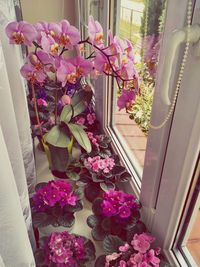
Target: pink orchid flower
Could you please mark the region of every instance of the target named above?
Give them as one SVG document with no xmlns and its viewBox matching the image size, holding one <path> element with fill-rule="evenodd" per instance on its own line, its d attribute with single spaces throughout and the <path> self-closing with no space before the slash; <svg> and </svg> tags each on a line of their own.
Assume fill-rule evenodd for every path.
<svg viewBox="0 0 200 267">
<path fill-rule="evenodd" d="M 37 40 L 39 43 L 39 44 L 41 43 L 42 33 L 45 33 L 46 36 L 50 36 L 55 39 L 57 38 L 60 32 L 60 28 L 58 24 L 56 23 L 50 23 L 42 21 L 43 22 L 39 22 L 34 25 L 35 28 L 38 34 L 37 36 Z"/>
<path fill-rule="evenodd" d="M 94 60 L 94 66 L 96 70 L 100 73 L 107 72 L 105 73 L 109 73 L 111 72 L 111 68 L 107 59 L 104 55 L 100 53 L 96 53 L 96 56 Z"/>
<path fill-rule="evenodd" d="M 38 70 L 32 65 L 28 63 L 27 63 L 25 64 L 24 64 L 20 70 L 22 76 L 28 80 L 33 83 L 37 82 L 41 83 L 44 82 L 44 81 L 46 77 L 45 73 L 44 73 L 42 69 Z"/>
<path fill-rule="evenodd" d="M 10 44 L 25 44 L 29 46 L 30 46 L 37 36 L 37 33 L 34 27 L 26 22 L 22 21 L 20 22 L 12 22 L 8 24 L 5 30 L 7 35 L 9 39 Z"/>
<path fill-rule="evenodd" d="M 59 46 L 57 42 L 55 40 L 51 35 L 46 35 L 45 33 L 41 33 L 41 45 L 45 52 L 49 53 L 53 55 L 57 55 L 59 51 L 57 50 L 59 50 Z"/>
<path fill-rule="evenodd" d="M 76 75 L 76 70 L 75 66 L 70 63 L 69 61 L 65 60 L 61 60 L 60 62 L 60 66 L 57 71 L 57 77 L 58 81 L 62 82 L 62 86 L 64 87 L 65 86 L 67 82 L 73 83 L 73 85 L 76 81 L 77 76 Z"/>
<path fill-rule="evenodd" d="M 88 30 L 89 38 L 92 44 L 93 44 L 101 48 L 104 46 L 103 41 L 103 29 L 100 23 L 99 22 L 94 20 L 93 16 L 89 16 Z"/>
<path fill-rule="evenodd" d="M 79 33 L 78 29 L 71 25 L 70 24 L 67 20 L 62 20 L 60 23 L 60 33 L 58 39 L 59 44 L 62 45 L 68 49 L 72 49 L 74 45 L 77 45 L 80 40 L 80 31 Z"/>
<path fill-rule="evenodd" d="M 86 76 L 92 71 L 93 67 L 93 66 L 92 62 L 87 59 L 84 58 L 80 56 L 78 56 L 74 58 L 71 61 L 71 62 L 76 68 L 76 73 L 77 77 Z"/>
<path fill-rule="evenodd" d="M 127 105 L 128 105 L 134 101 L 136 96 L 136 95 L 135 91 L 131 90 L 125 90 L 125 88 L 122 92 L 122 94 L 118 97 L 117 104 L 118 108 L 119 106 L 119 110 L 120 110 L 127 107 Z"/>
</svg>

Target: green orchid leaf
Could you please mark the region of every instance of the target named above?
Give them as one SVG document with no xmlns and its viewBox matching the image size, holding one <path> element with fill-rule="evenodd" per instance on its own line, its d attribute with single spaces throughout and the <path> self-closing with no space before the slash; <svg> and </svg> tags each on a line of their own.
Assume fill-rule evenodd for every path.
<svg viewBox="0 0 200 267">
<path fill-rule="evenodd" d="M 56 124 L 45 136 L 45 141 L 49 144 L 56 147 L 65 148 L 69 145 L 70 141 L 70 139 L 65 132 L 64 129 L 59 129 L 61 128 L 57 125 Z"/>
<path fill-rule="evenodd" d="M 93 94 L 93 92 L 91 91 L 80 90 L 72 97 L 72 101 L 71 105 L 73 106 L 74 110 L 74 117 L 82 113 L 88 106 L 91 101 Z"/>
<path fill-rule="evenodd" d="M 90 153 L 92 149 L 90 140 L 89 139 L 86 133 L 81 125 L 74 124 L 70 123 L 67 124 L 72 134 L 80 146 L 85 149 L 88 153 Z"/>
<path fill-rule="evenodd" d="M 68 123 L 71 119 L 73 115 L 73 109 L 72 105 L 65 105 L 63 109 L 62 110 L 60 117 L 60 122 Z"/>
</svg>

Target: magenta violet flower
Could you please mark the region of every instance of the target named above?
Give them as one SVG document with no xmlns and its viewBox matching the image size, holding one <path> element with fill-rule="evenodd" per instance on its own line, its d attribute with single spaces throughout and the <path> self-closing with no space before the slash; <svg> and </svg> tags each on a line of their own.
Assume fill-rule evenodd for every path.
<svg viewBox="0 0 200 267">
<path fill-rule="evenodd" d="M 6 33 L 8 37 L 11 44 L 25 44 L 29 46 L 30 46 L 37 36 L 37 33 L 34 27 L 26 22 L 22 21 L 20 22 L 13 22 L 9 23 L 6 27 Z"/>
</svg>

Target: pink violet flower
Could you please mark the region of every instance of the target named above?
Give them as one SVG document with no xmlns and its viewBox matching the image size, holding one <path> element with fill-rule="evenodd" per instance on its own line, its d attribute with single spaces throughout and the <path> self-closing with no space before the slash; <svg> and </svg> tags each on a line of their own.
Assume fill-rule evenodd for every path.
<svg viewBox="0 0 200 267">
<path fill-rule="evenodd" d="M 40 98 L 36 100 L 38 101 L 37 102 L 38 106 L 42 106 L 47 107 L 48 104 L 47 103 L 44 99 Z"/>
<path fill-rule="evenodd" d="M 85 121 L 85 118 L 82 117 L 80 118 L 75 122 L 80 125 L 84 125 Z"/>
<path fill-rule="evenodd" d="M 103 29 L 100 23 L 99 22 L 94 20 L 93 16 L 89 16 L 88 30 L 89 36 L 91 43 L 101 48 L 103 47 Z"/>
<path fill-rule="evenodd" d="M 5 30 L 10 42 L 10 44 L 24 44 L 30 46 L 37 36 L 37 33 L 34 27 L 26 22 L 22 21 L 20 22 L 12 22 L 7 25 Z"/>
<path fill-rule="evenodd" d="M 89 114 L 91 113 L 87 114 L 87 120 L 89 125 L 95 124 L 94 123 L 96 119 L 96 117 L 95 113 Z"/>
<path fill-rule="evenodd" d="M 86 254 L 84 247 L 84 240 L 82 237 L 78 237 L 74 235 L 67 232 L 53 232 L 48 238 L 44 245 L 45 255 L 45 260 L 47 265 L 49 266 L 53 264 L 59 267 L 78 266 L 79 261 L 83 260 Z"/>
<path fill-rule="evenodd" d="M 50 36 L 54 38 L 56 40 L 60 32 L 60 28 L 58 24 L 56 23 L 50 23 L 43 21 L 36 23 L 34 26 L 37 32 L 37 41 L 40 45 L 42 36 L 48 36 L 46 37 Z"/>
<path fill-rule="evenodd" d="M 133 239 L 131 243 L 134 249 L 139 252 L 142 253 L 146 253 L 146 252 L 150 247 L 150 242 L 146 239 L 144 235 L 138 235 L 136 234 Z"/>
<path fill-rule="evenodd" d="M 120 246 L 119 249 L 120 252 L 125 252 L 129 250 L 130 246 L 127 242 L 124 246 Z"/>
</svg>

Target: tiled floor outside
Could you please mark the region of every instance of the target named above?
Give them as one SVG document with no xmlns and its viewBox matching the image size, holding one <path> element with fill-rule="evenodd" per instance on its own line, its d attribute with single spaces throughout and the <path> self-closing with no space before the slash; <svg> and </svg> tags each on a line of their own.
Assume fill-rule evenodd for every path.
<svg viewBox="0 0 200 267">
<path fill-rule="evenodd" d="M 141 167 L 145 166 L 144 165 L 145 153 L 147 141 L 147 137 L 141 130 L 134 120 L 130 119 L 128 114 L 123 110 L 121 111 L 117 111 L 115 114 L 115 124 L 117 128 L 122 135 L 125 141 L 130 149 L 132 154 L 136 157 Z"/>
</svg>

